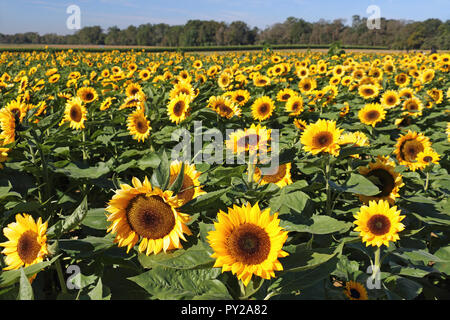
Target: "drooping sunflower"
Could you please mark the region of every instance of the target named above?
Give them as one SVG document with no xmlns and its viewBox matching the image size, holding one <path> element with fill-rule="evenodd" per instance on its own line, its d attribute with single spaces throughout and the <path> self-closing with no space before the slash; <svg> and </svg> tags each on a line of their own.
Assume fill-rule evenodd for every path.
<svg viewBox="0 0 450 320">
<path fill-rule="evenodd" d="M 369 146 L 369 140 L 367 136 L 362 132 L 358 131 L 354 132 L 350 132 L 342 134 L 339 138 L 338 142 L 340 146 L 353 146 L 358 147 Z M 359 154 L 352 154 L 351 157 L 358 158 L 359 158 Z"/>
<path fill-rule="evenodd" d="M 133 135 L 133 139 L 140 141 L 138 142 L 143 141 L 149 137 L 151 128 L 150 125 L 150 121 L 146 118 L 143 109 L 139 109 L 135 110 L 132 114 L 130 114 L 127 120 L 127 128 L 131 135 Z"/>
<path fill-rule="evenodd" d="M 308 125 L 306 121 L 299 119 L 294 119 L 293 124 L 294 122 L 294 124 L 298 129 L 302 131 L 305 130 Z"/>
<path fill-rule="evenodd" d="M 236 105 L 228 98 L 223 96 L 211 96 L 209 100 L 208 107 L 209 107 L 215 111 L 222 117 L 229 119 L 234 116 L 238 116 L 238 118 L 241 114 L 241 109 Z"/>
<path fill-rule="evenodd" d="M 146 99 L 146 97 L 144 93 L 143 92 L 139 92 L 139 93 L 133 96 L 126 97 L 123 103 L 119 106 L 119 110 L 121 110 L 127 108 L 142 107 Z"/>
<path fill-rule="evenodd" d="M 185 93 L 180 93 L 180 94 L 171 99 L 167 107 L 168 113 L 169 116 L 171 121 L 177 124 L 178 124 L 186 119 L 186 118 L 189 113 L 190 106 L 189 105 L 190 101 L 190 97 L 184 94 Z"/>
<path fill-rule="evenodd" d="M 228 140 L 226 140 L 226 147 L 234 153 L 239 154 L 245 153 L 254 154 L 258 152 L 264 152 L 268 151 L 269 147 L 269 142 L 271 138 L 271 129 L 267 129 L 263 126 L 252 124 L 250 128 L 246 128 L 245 130 L 238 130 L 231 133 Z"/>
<path fill-rule="evenodd" d="M 115 194 L 109 202 L 106 211 L 110 213 L 106 219 L 112 224 L 108 227 L 107 232 L 116 233 L 114 242 L 120 247 L 127 247 L 127 253 L 140 241 L 138 251 L 149 256 L 151 253 L 158 254 L 161 250 L 166 251 L 182 247 L 180 239 L 186 241 L 184 234 L 191 235 L 191 231 L 186 225 L 190 219 L 189 215 L 176 211 L 181 202 L 177 197 L 173 197 L 172 191 L 163 191 L 160 189 L 152 186 L 146 176 L 143 182 L 134 177 L 132 180 L 132 186 L 125 184 L 121 185 L 121 189 L 116 190 Z"/>
<path fill-rule="evenodd" d="M 394 161 L 391 160 L 387 157 L 378 156 L 376 162 L 369 163 L 368 166 L 363 166 L 359 167 L 359 173 L 373 182 L 380 190 L 379 194 L 372 196 L 359 195 L 360 200 L 366 204 L 373 200 L 387 200 L 392 206 L 395 202 L 395 198 L 399 197 L 399 190 L 404 185 L 401 174 L 395 171 L 396 166 Z"/>
<path fill-rule="evenodd" d="M 364 84 L 359 86 L 358 91 L 361 97 L 362 97 L 365 99 L 372 99 L 378 96 L 379 92 L 379 88 L 376 86 L 372 84 Z"/>
<path fill-rule="evenodd" d="M 252 110 L 252 116 L 254 120 L 257 120 L 262 121 L 270 118 L 272 114 L 275 107 L 273 100 L 269 97 L 268 96 L 264 96 L 255 100 L 251 108 Z"/>
<path fill-rule="evenodd" d="M 400 98 L 397 92 L 392 90 L 387 90 L 389 91 L 384 92 L 382 96 L 381 97 L 381 103 L 383 106 L 383 107 L 388 109 L 392 108 L 396 106 L 400 103 Z"/>
<path fill-rule="evenodd" d="M 365 205 L 361 207 L 359 212 L 353 217 L 357 220 L 353 221 L 357 226 L 354 230 L 359 232 L 363 242 L 368 246 L 370 245 L 379 247 L 384 244 L 388 247 L 390 241 L 396 242 L 395 241 L 399 240 L 398 232 L 402 231 L 406 227 L 400 222 L 406 217 L 401 215 L 400 209 L 398 211 L 396 206 L 390 207 L 389 202 L 384 200 L 378 201 L 370 201 L 368 206 Z"/>
<path fill-rule="evenodd" d="M 375 125 L 385 119 L 386 112 L 382 105 L 377 103 L 373 103 L 369 104 L 366 104 L 364 108 L 363 108 L 358 112 L 358 116 L 361 122 L 367 125 L 371 125 L 371 126 L 375 127 Z"/>
<path fill-rule="evenodd" d="M 178 199 L 182 200 L 181 206 L 185 204 L 191 200 L 196 198 L 201 195 L 207 193 L 201 189 L 202 187 L 199 181 L 200 174 L 202 173 L 197 171 L 195 165 L 185 162 L 184 167 L 184 174 L 182 186 L 180 190 L 177 195 Z M 171 163 L 170 168 L 170 175 L 169 184 L 172 184 L 176 179 L 181 171 L 182 165 L 182 161 L 176 160 Z"/>
<path fill-rule="evenodd" d="M 220 210 L 217 215 L 217 222 L 214 223 L 215 230 L 209 232 L 207 238 L 210 245 L 214 252 L 211 256 L 216 259 L 214 267 L 222 267 L 222 272 L 231 271 L 247 287 L 253 275 L 267 279 L 275 277 L 275 271 L 282 271 L 284 266 L 277 259 L 289 255 L 282 249 L 287 237 L 288 232 L 284 231 L 279 225 L 278 212 L 271 216 L 269 207 L 262 211 L 257 203 L 252 207 L 249 202 L 241 207 L 235 205 L 231 208 L 228 208 L 228 214 Z"/>
<path fill-rule="evenodd" d="M 35 221 L 32 216 L 24 213 L 25 214 L 18 214 L 14 217 L 16 221 L 9 224 L 2 230 L 7 239 L 9 240 L 0 244 L 4 248 L 1 253 L 6 254 L 5 261 L 8 266 L 3 269 L 6 270 L 11 270 L 29 266 L 43 261 L 43 260 L 48 253 L 47 246 L 47 222 L 43 223 L 41 218 Z"/>
<path fill-rule="evenodd" d="M 348 281 L 345 286 L 344 293 L 347 297 L 348 299 L 353 300 L 368 300 L 368 296 L 367 291 L 364 286 L 360 283 L 355 281 Z"/>
<path fill-rule="evenodd" d="M 289 112 L 289 116 L 296 116 L 300 114 L 303 110 L 303 100 L 301 96 L 299 96 L 295 95 L 295 96 L 290 97 L 287 101 L 285 105 L 286 111 Z"/>
<path fill-rule="evenodd" d="M 78 88 L 77 95 L 84 103 L 90 103 L 94 101 L 98 98 L 98 95 L 95 89 L 91 87 L 83 87 L 79 89 Z"/>
<path fill-rule="evenodd" d="M 113 102 L 116 98 L 114 97 L 109 97 L 107 98 L 101 103 L 100 108 L 101 111 L 104 111 L 110 108 Z"/>
<path fill-rule="evenodd" d="M 414 171 L 421 167 L 421 164 L 416 159 L 418 154 L 431 147 L 431 143 L 428 138 L 421 133 L 414 132 L 409 130 L 406 135 L 401 135 L 397 140 L 394 152 L 400 165 L 406 165 L 410 170 Z"/>
<path fill-rule="evenodd" d="M 314 155 L 322 152 L 326 152 L 336 156 L 339 154 L 339 149 L 340 147 L 338 141 L 343 129 L 336 128 L 336 121 L 320 119 L 317 122 L 309 125 L 306 128 L 303 132 L 300 140 L 302 144 L 305 151 L 310 152 Z"/>
<path fill-rule="evenodd" d="M 70 99 L 66 104 L 64 117 L 59 126 L 66 122 L 70 122 L 70 128 L 78 130 L 85 128 L 84 123 L 87 119 L 86 114 L 87 116 L 87 111 L 85 105 L 84 107 L 83 102 L 80 97 L 75 97 Z"/>
<path fill-rule="evenodd" d="M 286 163 L 278 166 L 276 172 L 272 174 L 262 174 L 261 169 L 257 167 L 255 169 L 254 175 L 253 177 L 254 181 L 261 185 L 264 185 L 269 183 L 273 183 L 277 185 L 277 186 L 281 188 L 287 185 L 292 184 L 291 174 L 290 172 L 292 164 L 290 163 Z"/>
</svg>

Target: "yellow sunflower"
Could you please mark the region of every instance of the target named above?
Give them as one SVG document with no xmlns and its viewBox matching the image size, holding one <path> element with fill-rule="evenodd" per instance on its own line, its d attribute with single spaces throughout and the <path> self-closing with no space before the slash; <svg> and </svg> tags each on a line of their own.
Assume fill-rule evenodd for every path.
<svg viewBox="0 0 450 320">
<path fill-rule="evenodd" d="M 4 168 L 3 167 L 2 163 L 7 161 L 8 159 L 8 152 L 11 150 L 7 148 L 1 148 L 0 146 L 0 169 Z"/>
<path fill-rule="evenodd" d="M 293 183 L 290 172 L 292 164 L 290 163 L 286 163 L 280 165 L 277 170 L 274 174 L 268 174 L 262 175 L 261 169 L 257 167 L 255 169 L 254 175 L 253 177 L 255 182 L 256 182 L 260 185 L 264 185 L 269 183 L 273 183 L 277 185 L 277 186 L 281 188 L 285 186 Z"/>
<path fill-rule="evenodd" d="M 410 170 L 414 171 L 422 166 L 416 159 L 418 154 L 431 147 L 431 143 L 428 138 L 421 133 L 414 132 L 409 130 L 406 135 L 401 135 L 397 140 L 394 152 L 400 165 L 406 165 Z"/>
<path fill-rule="evenodd" d="M 196 96 L 195 93 L 194 89 L 191 84 L 183 81 L 180 82 L 174 85 L 173 89 L 169 92 L 169 97 L 171 101 L 181 94 L 184 94 L 187 99 L 189 103 L 194 100 L 195 96 Z"/>
<path fill-rule="evenodd" d="M 114 97 L 109 97 L 107 98 L 101 103 L 100 108 L 101 111 L 104 111 L 110 108 L 114 100 L 116 100 L 116 98 Z"/>
<path fill-rule="evenodd" d="M 270 118 L 272 114 L 275 107 L 273 100 L 269 97 L 268 96 L 264 96 L 255 100 L 251 108 L 252 110 L 252 116 L 254 120 L 257 120 L 262 121 Z"/>
<path fill-rule="evenodd" d="M 370 84 L 364 84 L 360 86 L 359 85 L 358 91 L 361 97 L 362 97 L 365 99 L 371 99 L 377 97 L 379 93 L 379 89 L 377 86 Z"/>
<path fill-rule="evenodd" d="M 90 103 L 94 101 L 98 98 L 98 95 L 96 91 L 91 87 L 83 87 L 79 89 L 78 88 L 77 95 L 84 103 Z"/>
<path fill-rule="evenodd" d="M 138 142 L 143 141 L 148 138 L 151 129 L 150 122 L 146 117 L 143 110 L 139 108 L 139 109 L 135 110 L 132 114 L 130 114 L 127 120 L 127 128 L 131 135 L 133 135 L 133 139 L 140 141 Z"/>
<path fill-rule="evenodd" d="M 403 102 L 403 104 L 402 108 L 406 111 L 402 114 L 409 116 L 416 117 L 422 115 L 423 105 L 420 99 L 416 98 L 417 97 L 413 97 Z"/>
<path fill-rule="evenodd" d="M 316 123 L 308 125 L 302 134 L 300 140 L 302 144 L 305 151 L 310 152 L 314 155 L 322 152 L 326 152 L 336 156 L 339 154 L 339 149 L 340 147 L 338 142 L 343 129 L 336 128 L 336 122 L 331 120 L 319 119 Z"/>
<path fill-rule="evenodd" d="M 402 231 L 406 227 L 400 222 L 406 217 L 400 215 L 400 210 L 397 210 L 397 206 L 390 207 L 389 202 L 384 200 L 377 201 L 370 201 L 368 206 L 362 206 L 359 212 L 353 217 L 356 219 L 354 223 L 358 226 L 354 230 L 359 232 L 363 242 L 368 246 L 370 245 L 379 247 L 384 244 L 388 247 L 390 241 L 396 242 L 395 241 L 399 240 L 398 232 Z"/>
<path fill-rule="evenodd" d="M 303 78 L 298 84 L 298 86 L 301 92 L 303 93 L 307 93 L 312 91 L 317 88 L 317 83 L 315 79 L 307 78 Z"/>
<path fill-rule="evenodd" d="M 297 116 L 301 113 L 303 112 L 303 100 L 301 96 L 294 95 L 288 99 L 285 105 L 285 108 L 288 113 L 289 111 L 289 116 Z"/>
<path fill-rule="evenodd" d="M 84 105 L 82 100 L 78 97 L 73 97 L 75 98 L 70 99 L 66 104 L 64 117 L 59 126 L 66 122 L 70 122 L 70 128 L 78 130 L 85 128 L 84 123 L 87 119 L 86 115 L 87 111 Z"/>
<path fill-rule="evenodd" d="M 431 148 L 427 148 L 423 151 L 418 153 L 417 156 L 416 161 L 421 164 L 423 168 L 427 166 L 432 163 L 437 164 L 439 164 L 440 156 L 440 155 Z"/>
<path fill-rule="evenodd" d="M 348 281 L 345 286 L 344 293 L 350 300 L 368 300 L 368 296 L 367 291 L 364 286 L 360 283 L 355 281 Z"/>
<path fill-rule="evenodd" d="M 380 192 L 379 194 L 372 196 L 359 195 L 360 200 L 366 204 L 373 200 L 387 200 L 392 206 L 395 202 L 395 198 L 399 197 L 399 189 L 404 185 L 401 174 L 395 171 L 396 166 L 394 161 L 391 160 L 387 157 L 378 156 L 376 162 L 369 163 L 367 167 L 363 166 L 359 167 L 359 173 L 370 180 L 379 188 Z"/>
<path fill-rule="evenodd" d="M 167 107 L 168 113 L 169 116 L 171 121 L 177 124 L 185 120 L 189 113 L 190 107 L 189 105 L 190 101 L 190 97 L 183 93 L 180 93 L 180 94 L 171 99 Z"/>
<path fill-rule="evenodd" d="M 236 105 L 228 98 L 223 96 L 211 96 L 209 100 L 208 107 L 209 107 L 215 111 L 222 117 L 229 119 L 234 116 L 238 116 L 238 118 L 241 114 L 241 109 Z"/>
<path fill-rule="evenodd" d="M 253 275 L 267 279 L 275 277 L 275 271 L 282 271 L 284 266 L 277 259 L 289 255 L 282 250 L 284 244 L 287 239 L 288 232 L 284 231 L 279 225 L 278 212 L 271 216 L 269 208 L 261 211 L 257 203 L 253 207 L 248 203 L 240 207 L 235 205 L 231 208 L 228 208 L 228 214 L 220 210 L 217 215 L 217 222 L 214 223 L 215 230 L 209 232 L 207 238 L 210 245 L 214 252 L 211 257 L 216 258 L 214 267 L 222 267 L 222 272 L 231 271 L 247 287 Z"/>
<path fill-rule="evenodd" d="M 298 129 L 302 131 L 305 130 L 308 125 L 306 121 L 299 119 L 294 119 L 294 124 Z"/>
<path fill-rule="evenodd" d="M 226 147 L 234 153 L 239 154 L 245 153 L 254 154 L 258 152 L 264 152 L 268 151 L 269 147 L 269 141 L 271 137 L 271 130 L 263 126 L 252 124 L 250 128 L 246 128 L 245 130 L 238 130 L 231 133 L 228 140 L 226 140 Z"/>
<path fill-rule="evenodd" d="M 363 108 L 358 112 L 358 116 L 361 122 L 367 125 L 371 125 L 371 126 L 375 127 L 375 125 L 385 119 L 386 112 L 382 105 L 380 104 L 374 103 L 370 103 L 372 104 L 366 104 L 364 108 Z"/>
<path fill-rule="evenodd" d="M 233 92 L 231 96 L 233 102 L 234 102 L 240 105 L 241 106 L 243 106 L 249 101 L 250 97 L 250 93 L 246 90 L 237 90 Z"/>
<path fill-rule="evenodd" d="M 3 269 L 6 270 L 18 269 L 21 267 L 26 267 L 43 261 L 44 257 L 48 254 L 47 247 L 47 222 L 43 223 L 41 217 L 36 222 L 31 215 L 25 214 L 17 214 L 15 218 L 16 221 L 9 224 L 3 230 L 3 232 L 8 241 L 0 243 L 0 246 L 4 247 L 2 253 L 6 255 L 5 261 L 8 266 Z"/>
<path fill-rule="evenodd" d="M 202 188 L 201 184 L 199 180 L 201 173 L 197 171 L 195 165 L 185 162 L 184 169 L 184 174 L 182 186 L 180 190 L 177 195 L 178 199 L 182 200 L 181 206 L 193 199 L 201 195 L 206 193 Z M 170 175 L 169 184 L 172 184 L 176 179 L 181 170 L 182 165 L 181 161 L 176 160 L 171 163 L 170 168 Z"/>
<path fill-rule="evenodd" d="M 140 93 L 143 94 L 143 93 L 142 89 L 140 85 L 136 83 L 132 83 L 128 84 L 125 90 L 126 96 L 129 97 L 134 96 Z"/>
<path fill-rule="evenodd" d="M 369 140 L 367 136 L 362 132 L 358 131 L 354 132 L 350 132 L 342 134 L 339 138 L 338 142 L 340 146 L 353 146 L 358 147 L 369 146 Z M 350 157 L 359 158 L 359 154 L 354 154 Z"/>
<path fill-rule="evenodd" d="M 128 253 L 140 240 L 138 251 L 147 255 L 152 253 L 157 254 L 162 250 L 165 251 L 183 247 L 181 246 L 180 239 L 186 241 L 184 234 L 191 235 L 191 232 L 186 225 L 190 219 L 188 215 L 178 212 L 176 208 L 180 206 L 180 201 L 177 197 L 173 197 L 171 191 L 163 191 L 160 189 L 152 186 L 146 176 L 143 182 L 134 177 L 132 180 L 132 186 L 125 184 L 121 185 L 121 189 L 116 190 L 115 194 L 109 202 L 106 211 L 110 213 L 106 219 L 112 224 L 108 227 L 107 232 L 111 232 L 116 234 L 114 242 L 120 247 L 126 246 Z"/>
<path fill-rule="evenodd" d="M 294 90 L 287 88 L 284 89 L 280 90 L 277 94 L 277 98 L 276 96 L 277 101 L 284 102 L 288 101 L 291 97 L 299 95 Z"/>
<path fill-rule="evenodd" d="M 396 106 L 400 103 L 400 98 L 397 92 L 392 90 L 387 90 L 389 91 L 384 92 L 382 96 L 381 97 L 381 104 L 382 104 L 384 108 L 388 108 L 388 109 L 392 108 Z"/>
</svg>

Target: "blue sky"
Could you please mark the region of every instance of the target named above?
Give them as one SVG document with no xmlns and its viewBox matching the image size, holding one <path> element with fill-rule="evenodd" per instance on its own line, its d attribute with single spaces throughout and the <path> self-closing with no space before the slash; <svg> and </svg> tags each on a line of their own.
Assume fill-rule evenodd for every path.
<svg viewBox="0 0 450 320">
<path fill-rule="evenodd" d="M 69 34 L 74 32 L 66 28 L 66 21 L 70 15 L 66 13 L 67 7 L 72 4 L 78 5 L 81 10 L 81 27 L 99 25 L 106 29 L 111 26 L 117 25 L 121 29 L 131 25 L 138 25 L 146 23 L 166 23 L 171 25 L 183 24 L 190 19 L 212 20 L 229 22 L 240 20 L 247 22 L 251 26 L 264 28 L 277 22 L 283 22 L 287 17 L 292 16 L 304 19 L 311 22 L 317 21 L 321 18 L 328 20 L 343 18 L 350 22 L 352 15 L 357 14 L 363 17 L 371 16 L 366 11 L 369 5 L 377 5 L 381 9 L 381 17 L 422 21 L 429 18 L 437 18 L 443 20 L 450 19 L 450 0 L 281 0 L 277 1 L 269 0 L 184 0 L 180 1 L 168 0 L 68 0 L 0 0 L 0 33 L 8 34 L 22 32 L 33 31 L 41 34 L 48 33 Z"/>
</svg>

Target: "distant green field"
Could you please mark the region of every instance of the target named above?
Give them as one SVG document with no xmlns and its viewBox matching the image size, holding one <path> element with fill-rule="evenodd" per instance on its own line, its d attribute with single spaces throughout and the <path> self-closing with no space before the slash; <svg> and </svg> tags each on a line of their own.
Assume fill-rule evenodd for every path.
<svg viewBox="0 0 450 320">
<path fill-rule="evenodd" d="M 132 50 L 150 52 L 201 52 L 224 51 L 248 51 L 261 50 L 269 48 L 276 50 L 315 49 L 328 49 L 331 45 L 313 45 L 299 44 L 277 45 L 265 46 L 267 45 L 245 45 L 223 46 L 204 46 L 182 47 L 150 47 L 128 46 L 114 46 L 92 45 L 50 45 L 47 50 L 44 45 L 26 45 L 4 44 L 0 44 L 0 51 L 33 51 L 56 50 L 67 50 L 71 49 L 76 51 L 80 50 L 96 52 L 101 51 L 110 51 L 114 50 L 123 51 L 127 51 Z M 341 49 L 373 50 L 390 50 L 386 47 L 366 46 L 351 45 L 343 45 Z"/>
</svg>

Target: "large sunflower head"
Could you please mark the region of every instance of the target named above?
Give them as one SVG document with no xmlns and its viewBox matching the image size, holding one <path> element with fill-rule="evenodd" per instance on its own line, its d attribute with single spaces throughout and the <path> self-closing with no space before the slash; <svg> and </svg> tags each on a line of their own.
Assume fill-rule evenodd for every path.
<svg viewBox="0 0 450 320">
<path fill-rule="evenodd" d="M 302 93 L 307 93 L 312 91 L 317 88 L 317 83 L 315 79 L 309 78 L 302 78 L 298 85 L 299 89 Z"/>
<path fill-rule="evenodd" d="M 231 271 L 246 287 L 254 274 L 267 280 L 275 276 L 274 271 L 279 271 L 284 270 L 278 258 L 287 256 L 287 253 L 281 250 L 287 238 L 287 232 L 282 230 L 279 224 L 278 214 L 270 215 L 270 209 L 260 210 L 258 203 L 252 207 L 249 202 L 241 207 L 235 205 L 231 208 L 228 208 L 228 213 L 221 211 L 217 214 L 217 222 L 214 223 L 215 230 L 209 232 L 207 239 L 214 252 L 211 257 L 216 258 L 215 267 L 222 267 L 222 272 Z"/>
<path fill-rule="evenodd" d="M 79 89 L 78 88 L 77 95 L 84 103 L 90 103 L 94 101 L 98 98 L 98 94 L 97 94 L 96 90 L 91 87 L 83 87 Z"/>
<path fill-rule="evenodd" d="M 387 200 L 391 205 L 394 204 L 396 198 L 399 197 L 399 189 L 404 185 L 401 174 L 395 171 L 395 162 L 386 157 L 379 156 L 376 161 L 369 163 L 367 167 L 361 166 L 359 169 L 360 174 L 364 176 L 370 180 L 378 187 L 380 191 L 377 195 L 369 196 L 359 195 L 360 200 L 366 204 L 373 200 Z"/>
<path fill-rule="evenodd" d="M 0 243 L 0 246 L 4 247 L 2 253 L 6 255 L 5 261 L 8 266 L 4 270 L 18 269 L 21 267 L 26 267 L 43 261 L 44 257 L 48 254 L 47 247 L 47 222 L 43 223 L 40 217 L 36 222 L 31 215 L 25 214 L 16 214 L 16 221 L 9 224 L 3 230 L 4 235 L 8 238 L 8 241 Z"/>
<path fill-rule="evenodd" d="M 367 125 L 371 125 L 371 126 L 375 127 L 375 125 L 385 119 L 386 112 L 382 105 L 376 103 L 372 103 L 370 104 L 366 104 L 364 108 L 363 108 L 358 112 L 358 116 L 361 122 Z"/>
<path fill-rule="evenodd" d="M 410 170 L 414 171 L 422 166 L 416 159 L 418 154 L 431 147 L 431 143 L 428 138 L 421 133 L 414 132 L 409 130 L 406 135 L 402 135 L 397 139 L 397 143 L 394 152 L 400 165 L 406 165 Z"/>
<path fill-rule="evenodd" d="M 254 177 L 254 181 L 261 185 L 264 185 L 269 183 L 273 183 L 277 185 L 277 186 L 281 188 L 287 185 L 292 184 L 291 173 L 290 174 L 291 167 L 291 163 L 286 163 L 278 166 L 277 171 L 272 174 L 267 174 L 263 175 L 261 171 L 258 167 L 255 168 Z"/>
<path fill-rule="evenodd" d="M 171 121 L 177 124 L 185 120 L 189 113 L 190 106 L 189 105 L 190 101 L 190 97 L 184 94 L 185 93 L 180 93 L 180 94 L 171 99 L 167 107 L 169 116 Z"/>
<path fill-rule="evenodd" d="M 186 162 L 184 165 L 184 173 L 183 182 L 180 190 L 177 195 L 178 199 L 182 200 L 181 206 L 193 199 L 201 195 L 206 193 L 202 188 L 199 178 L 201 174 L 200 172 L 196 171 L 196 168 L 194 164 L 190 164 Z M 170 176 L 169 183 L 172 184 L 176 179 L 181 171 L 182 165 L 181 161 L 176 160 L 171 163 L 170 168 Z"/>
<path fill-rule="evenodd" d="M 61 125 L 65 122 L 69 122 L 71 128 L 77 130 L 84 129 L 84 123 L 87 119 L 86 115 L 87 111 L 80 97 L 75 97 L 71 99 L 66 103 L 65 111 L 65 115 L 60 125 Z"/>
<path fill-rule="evenodd" d="M 252 113 L 253 119 L 261 121 L 265 120 L 270 118 L 272 114 L 275 107 L 273 100 L 269 97 L 268 96 L 264 96 L 257 99 L 256 99 L 251 108 L 252 109 Z"/>
<path fill-rule="evenodd" d="M 339 145 L 338 141 L 343 129 L 336 129 L 336 121 L 329 120 L 319 119 L 316 123 L 308 125 L 306 129 L 303 132 L 300 140 L 302 144 L 305 151 L 310 152 L 315 155 L 321 152 L 326 152 L 336 156 L 339 154 Z"/>
<path fill-rule="evenodd" d="M 360 283 L 355 281 L 348 281 L 345 286 L 344 293 L 347 297 L 348 299 L 353 300 L 368 300 L 368 296 L 367 291 L 364 286 Z"/>
<path fill-rule="evenodd" d="M 186 224 L 190 219 L 188 215 L 178 212 L 176 208 L 180 206 L 180 200 L 172 195 L 172 191 L 164 191 L 151 185 L 147 177 L 142 182 L 136 178 L 132 178 L 132 186 L 125 184 L 121 185 L 121 189 L 117 190 L 115 194 L 110 201 L 106 211 L 110 213 L 106 219 L 112 224 L 108 227 L 107 232 L 111 232 L 116 234 L 115 241 L 119 247 L 127 246 L 127 253 L 132 248 L 140 241 L 138 250 L 148 255 L 152 253 L 157 254 L 162 250 L 165 252 L 172 249 L 181 248 L 180 238 L 186 242 L 184 234 L 192 234 Z"/>
<path fill-rule="evenodd" d="M 150 125 L 150 121 L 146 119 L 143 109 L 139 109 L 135 110 L 132 114 L 130 114 L 127 120 L 127 126 L 128 130 L 133 137 L 133 138 L 139 141 L 144 141 L 149 136 L 151 128 Z"/>
<path fill-rule="evenodd" d="M 382 200 L 378 201 L 370 201 L 368 206 L 362 206 L 359 212 L 353 217 L 356 219 L 354 223 L 358 226 L 354 230 L 359 232 L 363 242 L 368 246 L 370 245 L 379 247 L 384 244 L 388 247 L 390 241 L 396 242 L 395 241 L 399 240 L 398 232 L 402 231 L 406 227 L 400 222 L 406 217 L 399 214 L 401 213 L 396 206 L 390 207 L 388 201 Z"/>
</svg>

